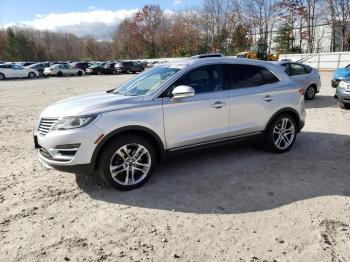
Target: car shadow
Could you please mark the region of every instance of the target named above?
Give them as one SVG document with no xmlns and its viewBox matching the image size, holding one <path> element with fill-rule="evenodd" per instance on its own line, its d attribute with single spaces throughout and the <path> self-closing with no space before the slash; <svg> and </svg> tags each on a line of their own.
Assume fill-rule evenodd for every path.
<svg viewBox="0 0 350 262">
<path fill-rule="evenodd" d="M 309 109 L 310 108 L 322 108 L 333 107 L 337 107 L 337 100 L 332 96 L 316 95 L 314 99 L 312 100 L 305 100 L 305 108 Z"/>
<path fill-rule="evenodd" d="M 170 160 L 161 164 L 147 184 L 140 188 L 129 192 L 122 192 L 96 185 L 91 176 L 76 174 L 76 180 L 78 184 L 91 198 L 111 203 L 153 209 L 204 214 L 218 213 L 223 214 L 241 213 L 267 210 L 279 207 L 298 201 L 323 196 L 337 195 L 350 196 L 350 178 L 349 173 L 350 167 L 349 156 L 350 136 L 325 133 L 302 132 L 298 137 L 292 150 L 284 154 L 273 154 L 265 151 L 259 146 L 252 144 L 240 144 L 227 147 L 217 147 L 201 151 L 195 151 L 175 156 Z"/>
</svg>

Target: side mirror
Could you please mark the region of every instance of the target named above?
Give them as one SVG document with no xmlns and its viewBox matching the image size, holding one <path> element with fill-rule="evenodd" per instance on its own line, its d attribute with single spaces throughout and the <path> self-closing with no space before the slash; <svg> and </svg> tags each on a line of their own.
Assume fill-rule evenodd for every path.
<svg viewBox="0 0 350 262">
<path fill-rule="evenodd" d="M 184 85 L 180 85 L 180 86 L 175 87 L 173 91 L 172 90 L 173 99 L 178 99 L 182 98 L 191 97 L 195 95 L 195 91 L 192 87 Z"/>
</svg>

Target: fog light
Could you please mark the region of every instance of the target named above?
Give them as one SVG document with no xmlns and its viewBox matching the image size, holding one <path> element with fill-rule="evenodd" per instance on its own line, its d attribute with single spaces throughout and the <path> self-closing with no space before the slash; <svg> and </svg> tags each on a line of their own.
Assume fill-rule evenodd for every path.
<svg viewBox="0 0 350 262">
<path fill-rule="evenodd" d="M 67 149 L 77 149 L 79 148 L 81 144 L 79 143 L 75 144 L 71 144 L 59 145 L 54 148 L 57 149 L 62 149 L 60 150 L 64 149 L 62 150 Z"/>
</svg>

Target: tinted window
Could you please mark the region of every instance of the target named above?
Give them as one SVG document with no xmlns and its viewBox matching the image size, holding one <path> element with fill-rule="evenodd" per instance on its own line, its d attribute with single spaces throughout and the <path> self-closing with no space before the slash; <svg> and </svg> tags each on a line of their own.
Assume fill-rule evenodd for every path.
<svg viewBox="0 0 350 262">
<path fill-rule="evenodd" d="M 187 73 L 173 84 L 171 90 L 170 94 L 175 86 L 185 85 L 190 86 L 194 89 L 196 94 L 201 93 L 218 91 L 223 90 L 223 65 L 210 65 L 208 66 L 204 66 L 193 70 Z"/>
<path fill-rule="evenodd" d="M 306 71 L 303 65 L 297 64 L 290 64 L 290 75 L 292 76 L 297 75 L 306 74 Z"/>
<path fill-rule="evenodd" d="M 237 88 L 252 87 L 277 82 L 279 81 L 277 77 L 265 68 L 258 66 L 246 65 L 242 65 L 237 64 L 233 65 L 230 65 L 230 76 L 228 80 L 228 89 Z"/>
</svg>

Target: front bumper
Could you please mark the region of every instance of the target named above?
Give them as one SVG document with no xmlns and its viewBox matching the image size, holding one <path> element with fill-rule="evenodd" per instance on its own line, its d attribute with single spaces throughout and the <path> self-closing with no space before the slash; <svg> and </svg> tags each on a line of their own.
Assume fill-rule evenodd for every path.
<svg viewBox="0 0 350 262">
<path fill-rule="evenodd" d="M 350 89 L 346 89 L 338 87 L 337 86 L 335 97 L 338 101 L 343 103 L 350 104 Z"/>
<path fill-rule="evenodd" d="M 92 123 L 86 127 L 68 130 L 51 131 L 45 135 L 42 135 L 37 132 L 34 133 L 34 142 L 38 151 L 38 156 L 39 160 L 44 166 L 49 168 L 51 167 L 60 170 L 68 172 L 79 169 L 86 169 L 86 167 L 91 165 L 93 153 L 97 145 L 94 143 L 96 139 L 104 133 Z M 67 145 L 77 145 L 72 148 L 67 148 Z"/>
</svg>

